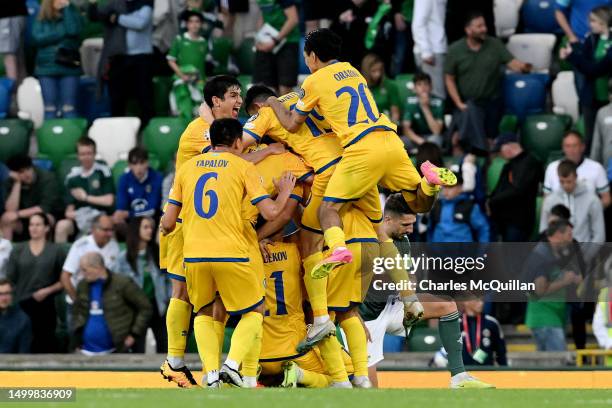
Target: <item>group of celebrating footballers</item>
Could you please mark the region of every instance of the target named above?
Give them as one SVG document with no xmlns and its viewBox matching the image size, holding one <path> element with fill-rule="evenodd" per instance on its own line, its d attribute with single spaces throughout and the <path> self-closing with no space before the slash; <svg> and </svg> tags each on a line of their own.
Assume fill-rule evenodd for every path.
<svg viewBox="0 0 612 408">
<path fill-rule="evenodd" d="M 368 263 L 376 257 L 394 257 L 399 253 L 392 240 L 406 233 L 408 227 L 402 216 L 430 211 L 441 186 L 456 184 L 454 173 L 426 162 L 421 166 L 422 178 L 410 160 L 392 122 L 378 110 L 362 75 L 348 63 L 337 61 L 342 41 L 331 30 L 319 29 L 307 35 L 303 55 L 312 75 L 306 78 L 299 92 L 277 97 L 271 89 L 256 84 L 247 91 L 244 107 L 251 117 L 243 127 L 237 119 L 242 103 L 240 82 L 229 76 L 216 76 L 206 81 L 201 115 L 191 122 L 181 137 L 176 158 L 176 175 L 160 224 L 160 265 L 172 280 L 172 297 L 167 311 L 168 355 L 160 369 L 164 378 L 186 388 L 199 386 L 183 361 L 192 312 L 196 315 L 192 326 L 204 372 L 202 387 L 217 388 L 224 384 L 252 389 L 260 382 L 292 387 L 371 388 L 376 375 L 374 363 L 368 354 L 382 354 L 382 341 L 369 341 L 366 329 L 356 310 L 368 291 L 372 268 Z M 452 388 L 491 388 L 465 372 L 462 361 L 459 316 L 455 303 L 404 290 L 393 296 L 402 307 L 398 318 L 406 329 L 423 318 L 440 318 L 440 336 L 449 356 Z M 226 360 L 219 364 L 228 316 L 239 316 Z M 398 193 L 389 200 L 383 217 L 377 185 Z M 395 283 L 410 279 L 406 269 L 392 269 L 388 275 Z M 336 336 L 336 322 L 345 335 L 348 352 L 342 348 Z M 283 233 L 292 222 L 299 226 L 299 234 Z M 261 143 L 265 136 L 275 142 L 268 145 Z"/>
</svg>

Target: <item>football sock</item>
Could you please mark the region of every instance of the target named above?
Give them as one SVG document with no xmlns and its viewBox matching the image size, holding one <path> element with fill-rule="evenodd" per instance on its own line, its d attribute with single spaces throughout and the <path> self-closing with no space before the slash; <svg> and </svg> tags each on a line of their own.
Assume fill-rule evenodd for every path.
<svg viewBox="0 0 612 408">
<path fill-rule="evenodd" d="M 323 254 L 319 251 L 307 257 L 303 261 L 304 273 L 304 281 L 313 313 L 314 318 L 326 316 L 328 315 L 327 306 L 327 285 L 328 281 L 327 277 L 320 279 L 315 279 L 311 277 L 310 272 L 318 262 L 320 262 L 323 258 Z"/>
<path fill-rule="evenodd" d="M 440 190 L 440 186 L 436 185 L 430 185 L 427 180 L 424 176 L 421 180 L 420 187 L 424 194 L 431 197 L 438 193 Z"/>
<path fill-rule="evenodd" d="M 217 337 L 214 331 L 213 320 L 212 316 L 201 315 L 194 318 L 194 332 L 199 355 L 203 365 L 203 371 L 208 372 L 215 370 L 219 370 L 220 351 L 218 347 Z"/>
<path fill-rule="evenodd" d="M 345 239 L 345 235 L 341 227 L 333 226 L 324 231 L 324 235 L 325 241 L 327 245 L 330 249 L 334 250 L 339 247 L 346 247 Z"/>
<path fill-rule="evenodd" d="M 298 378 L 297 382 L 302 385 L 308 388 L 325 388 L 329 386 L 333 379 L 329 376 L 302 369 L 298 369 Z"/>
<path fill-rule="evenodd" d="M 325 364 L 327 371 L 332 379 L 333 382 L 348 382 L 348 375 L 345 368 L 342 356 L 342 350 L 340 344 L 335 336 L 330 336 L 318 343 L 318 347 Z"/>
<path fill-rule="evenodd" d="M 187 342 L 187 338 L 189 330 L 189 326 L 191 317 L 192 307 L 189 303 L 176 298 L 171 298 L 167 309 L 166 322 L 168 338 L 168 358 L 178 358 L 183 359 Z M 171 364 L 175 368 L 180 368 L 175 366 Z"/>
<path fill-rule="evenodd" d="M 397 248 L 391 239 L 387 240 L 379 244 L 380 248 L 380 257 L 383 259 L 391 258 L 396 260 L 399 255 L 401 257 Z M 409 281 L 410 277 L 408 272 L 404 267 L 398 268 L 396 264 L 394 267 L 386 271 L 389 275 L 392 282 L 396 283 L 400 283 L 404 281 Z M 415 292 L 406 288 L 399 291 L 402 298 L 407 297 L 414 294 Z"/>
<path fill-rule="evenodd" d="M 241 372 L 244 377 L 251 377 L 256 378 L 258 369 L 258 363 L 262 345 L 263 326 L 260 326 L 258 334 L 257 333 L 251 348 L 246 354 L 242 363 L 242 368 Z"/>
<path fill-rule="evenodd" d="M 216 320 L 213 321 L 214 330 L 216 334 L 219 341 L 219 346 L 220 354 L 223 350 L 224 341 L 225 335 L 225 322 L 221 322 Z"/>
<path fill-rule="evenodd" d="M 261 335 L 263 316 L 261 313 L 253 312 L 248 312 L 242 316 L 232 335 L 230 348 L 226 362 L 230 368 L 237 370 L 240 364 L 253 346 L 253 343 L 256 338 Z M 236 366 L 233 366 L 228 363 L 237 362 Z"/>
<path fill-rule="evenodd" d="M 460 373 L 465 372 L 462 356 L 462 348 L 461 333 L 459 321 L 459 312 L 457 311 L 441 317 L 440 316 L 438 328 L 442 344 L 448 355 L 448 369 L 452 376 Z"/>
<path fill-rule="evenodd" d="M 343 320 L 340 325 L 346 336 L 348 347 L 353 364 L 355 376 L 368 376 L 368 363 L 367 340 L 364 328 L 360 320 L 356 315 L 350 318 Z"/>
</svg>

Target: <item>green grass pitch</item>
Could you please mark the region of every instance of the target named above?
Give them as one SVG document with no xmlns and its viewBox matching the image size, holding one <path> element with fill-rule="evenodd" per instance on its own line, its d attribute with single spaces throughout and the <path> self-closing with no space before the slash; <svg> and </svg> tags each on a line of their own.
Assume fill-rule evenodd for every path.
<svg viewBox="0 0 612 408">
<path fill-rule="evenodd" d="M 173 407 L 190 408 L 200 407 L 281 408 L 336 408 L 367 407 L 384 408 L 388 407 L 459 408 L 472 408 L 476 407 L 499 408 L 512 407 L 523 408 L 612 407 L 612 390 L 554 389 L 530 390 L 466 390 L 412 389 L 348 390 L 326 389 L 322 390 L 306 389 L 272 389 L 242 390 L 236 389 L 206 390 L 108 389 L 93 389 L 91 390 L 77 390 L 76 402 L 66 403 L 50 403 L 14 404 L 21 406 L 85 407 L 136 408 L 169 408 Z"/>
</svg>

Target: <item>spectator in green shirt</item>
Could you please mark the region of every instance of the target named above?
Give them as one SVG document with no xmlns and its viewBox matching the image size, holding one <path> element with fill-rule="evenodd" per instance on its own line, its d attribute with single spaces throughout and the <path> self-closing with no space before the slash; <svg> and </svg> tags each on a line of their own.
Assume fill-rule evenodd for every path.
<svg viewBox="0 0 612 408">
<path fill-rule="evenodd" d="M 67 242 L 68 238 L 78 230 L 84 234 L 88 233 L 92 221 L 100 212 L 109 214 L 113 211 L 114 195 L 114 188 L 111 169 L 107 165 L 95 162 L 96 148 L 96 142 L 86 136 L 77 141 L 77 154 L 80 165 L 72 168 L 65 180 L 66 197 L 65 202 L 67 206 L 64 214 L 64 218 L 57 223 L 55 235 L 55 241 L 59 243 Z"/>
<path fill-rule="evenodd" d="M 451 131 L 458 130 L 463 144 L 470 147 L 469 151 L 475 150 L 487 152 L 488 148 L 487 138 L 494 139 L 498 134 L 498 127 L 503 113 L 501 93 L 502 65 L 513 71 L 526 73 L 531 70 L 531 66 L 514 58 L 501 41 L 487 35 L 487 27 L 484 16 L 478 12 L 469 15 L 464 26 L 466 36 L 455 42 L 449 47 L 444 69 L 447 92 L 457 108 Z"/>
<path fill-rule="evenodd" d="M 373 96 L 379 111 L 384 113 L 391 118 L 392 122 L 399 123 L 400 117 L 400 109 L 399 92 L 396 84 L 385 75 L 384 64 L 381 58 L 375 54 L 367 54 L 363 59 L 361 65 L 361 71 Z"/>
<path fill-rule="evenodd" d="M 0 220 L 0 224 L 4 238 L 10 240 L 27 238 L 28 227 L 28 218 L 35 214 L 42 213 L 50 214 L 53 220 L 55 219 L 52 214 L 58 215 L 61 211 L 61 202 L 55 177 L 50 172 L 34 167 L 31 158 L 27 156 L 16 156 L 9 159 L 7 163 L 10 178 L 5 182 L 6 200 L 4 206 L 4 212 Z"/>
<path fill-rule="evenodd" d="M 151 303 L 153 314 L 147 326 L 152 329 L 155 339 L 157 353 L 167 353 L 166 323 L 165 323 L 167 306 L 171 287 L 166 274 L 161 272 L 159 268 L 159 249 L 154 239 L 156 230 L 155 221 L 150 217 L 136 217 L 130 221 L 126 238 L 126 249 L 119 255 L 117 273 L 131 278 L 143 291 Z M 144 336 L 134 347 L 135 352 L 145 352 Z"/>
<path fill-rule="evenodd" d="M 168 64 L 175 74 L 171 100 L 172 110 L 187 122 L 191 121 L 197 108 L 203 100 L 202 89 L 206 76 L 206 59 L 208 52 L 208 40 L 200 35 L 203 22 L 203 15 L 199 12 L 190 10 L 182 13 L 182 17 L 186 23 L 187 31 L 174 39 L 167 57 Z"/>
<path fill-rule="evenodd" d="M 261 10 L 261 19 L 258 25 L 260 29 L 266 25 L 270 26 L 279 33 L 273 37 L 268 36 L 267 41 L 256 41 L 255 67 L 254 83 L 262 83 L 278 90 L 280 94 L 290 93 L 297 84 L 299 56 L 299 45 L 300 35 L 298 25 L 299 20 L 296 0 L 256 0 Z"/>
<path fill-rule="evenodd" d="M 444 103 L 442 99 L 432 95 L 432 86 L 431 77 L 425 73 L 419 73 L 414 76 L 415 91 L 416 95 L 408 97 L 404 112 L 402 124 L 404 134 L 408 139 L 410 144 L 419 146 L 425 142 L 430 142 L 442 147 L 442 136 L 444 112 Z"/>
<path fill-rule="evenodd" d="M 552 222 L 546 231 L 547 241 L 539 243 L 526 262 L 526 272 L 529 281 L 535 283 L 535 291 L 531 294 L 528 302 L 525 323 L 531 329 L 535 339 L 538 351 L 565 351 L 566 347 L 565 338 L 565 326 L 567 311 L 566 304 L 568 288 L 582 282 L 578 267 L 564 261 L 564 254 L 569 246 L 573 245 L 572 225 L 566 220 L 558 220 Z"/>
</svg>

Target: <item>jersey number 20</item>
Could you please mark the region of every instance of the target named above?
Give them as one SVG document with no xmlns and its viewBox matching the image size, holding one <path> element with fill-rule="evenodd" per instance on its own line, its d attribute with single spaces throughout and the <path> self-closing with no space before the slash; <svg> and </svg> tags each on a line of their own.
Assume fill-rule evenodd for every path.
<svg viewBox="0 0 612 408">
<path fill-rule="evenodd" d="M 210 219 L 215 215 L 218 209 L 218 196 L 214 190 L 205 190 L 206 184 L 210 178 L 217 179 L 218 173 L 214 172 L 210 172 L 202 175 L 198 180 L 195 187 L 194 196 L 194 205 L 196 213 L 201 217 L 205 219 Z M 203 207 L 203 199 L 206 195 L 209 199 L 209 206 L 208 211 L 205 211 Z"/>
<path fill-rule="evenodd" d="M 336 97 L 339 98 L 342 94 L 347 93 L 349 94 L 351 98 L 347 120 L 348 122 L 348 126 L 351 127 L 359 123 L 369 123 L 367 118 L 357 123 L 357 114 L 360 103 L 362 104 L 368 117 L 372 122 L 376 122 L 380 116 L 378 112 L 374 112 L 367 93 L 367 88 L 364 83 L 359 84 L 357 91 L 355 88 L 348 86 L 343 87 L 336 91 Z M 377 109 L 375 105 L 373 109 Z"/>
</svg>

